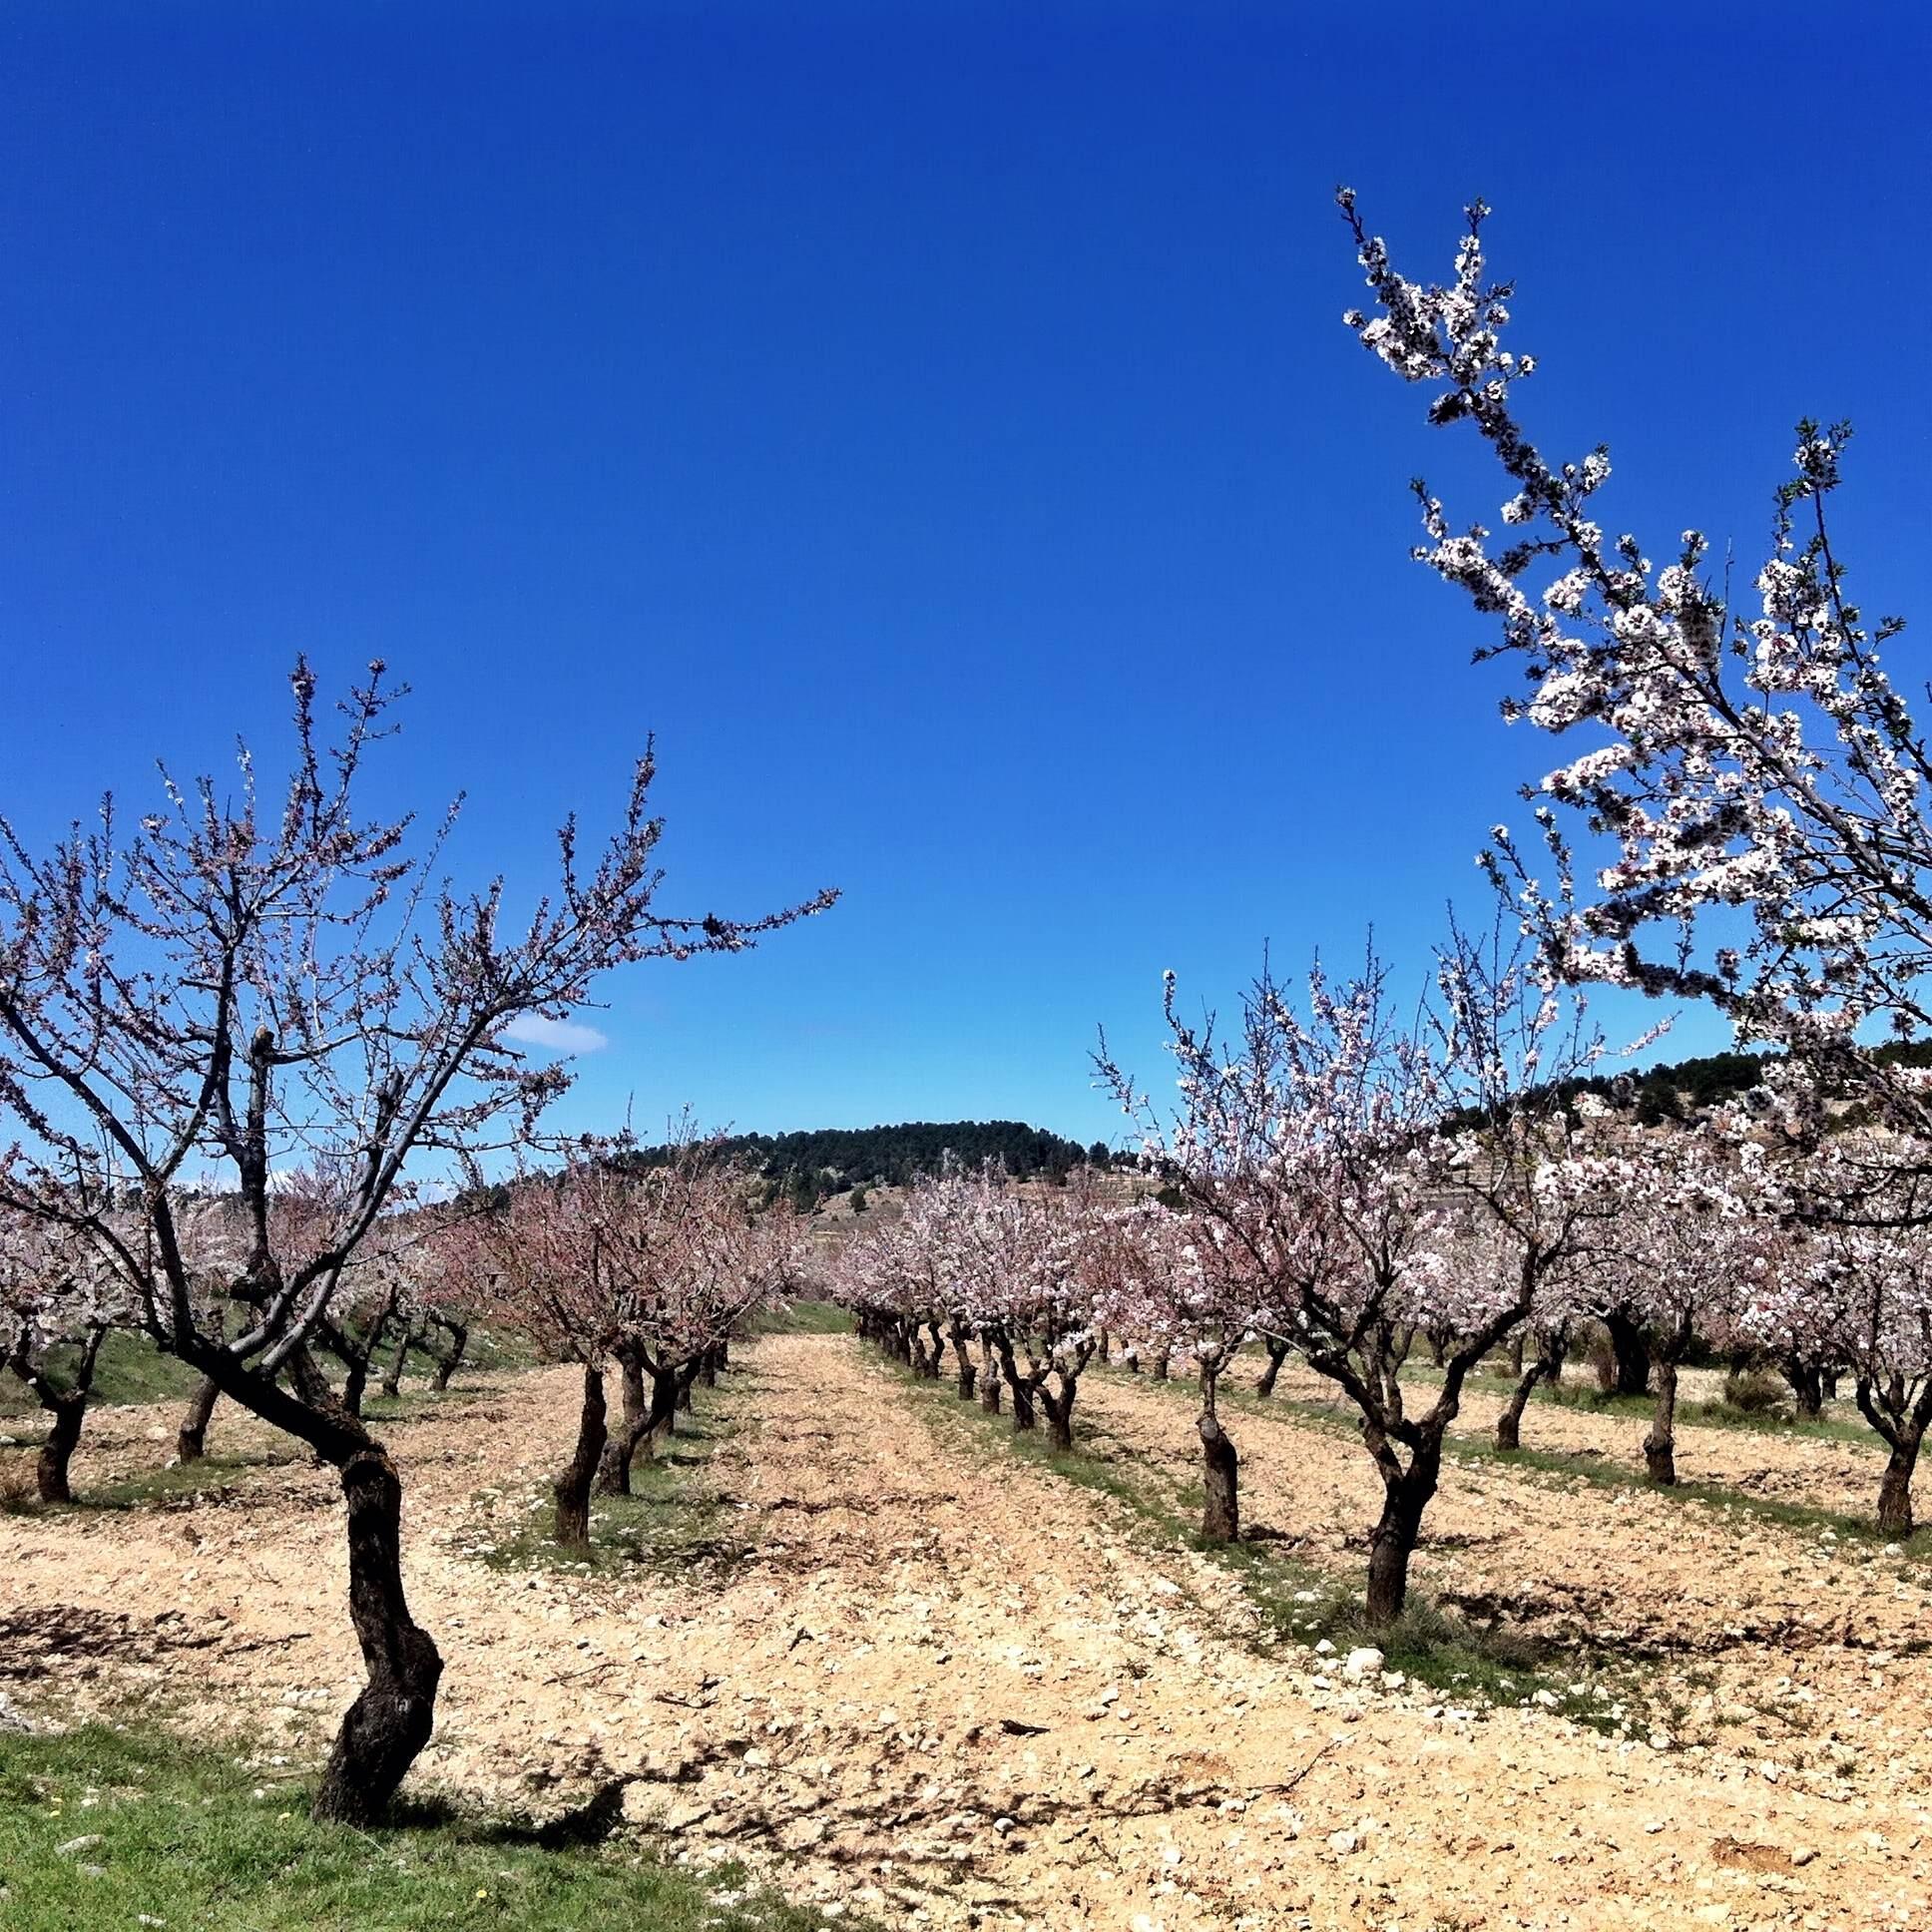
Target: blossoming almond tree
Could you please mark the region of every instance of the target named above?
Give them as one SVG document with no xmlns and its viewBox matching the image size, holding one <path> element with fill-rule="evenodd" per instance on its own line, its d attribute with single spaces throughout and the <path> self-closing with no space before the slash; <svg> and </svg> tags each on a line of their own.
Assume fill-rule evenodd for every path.
<svg viewBox="0 0 1932 1932">
<path fill-rule="evenodd" d="M 131 1324 L 132 1311 L 122 1278 L 59 1224 L 0 1208 L 0 1368 L 16 1375 L 47 1414 L 48 1427 L 36 1463 L 36 1492 L 43 1503 L 71 1502 L 70 1463 L 82 1433 L 100 1351 L 109 1333 Z"/>
<path fill-rule="evenodd" d="M 1456 531 L 1443 504 L 1418 483 L 1426 540 L 1415 553 L 1499 626 L 1494 648 L 1520 664 L 1526 686 L 1504 709 L 1556 735 L 1588 740 L 1533 788 L 1553 875 L 1538 879 L 1503 826 L 1485 858 L 1559 975 L 1709 1001 L 1745 1040 L 1784 1045 L 1835 1085 L 1861 1091 L 1889 1124 L 1923 1133 L 1932 1108 L 1926 1087 L 1857 1044 L 1867 1020 L 1912 1035 L 1932 1018 L 1932 827 L 1925 793 L 1932 752 L 1881 659 L 1901 620 L 1868 623 L 1854 602 L 1827 523 L 1849 429 L 1800 423 L 1792 478 L 1778 489 L 1768 553 L 1754 580 L 1755 611 L 1734 611 L 1700 532 L 1687 528 L 1658 563 L 1635 535 L 1608 536 L 1594 505 L 1612 472 L 1602 446 L 1572 462 L 1546 458 L 1522 424 L 1516 397 L 1537 362 L 1502 347 L 1511 288 L 1486 280 L 1482 204 L 1472 205 L 1450 281 L 1430 285 L 1402 276 L 1344 189 L 1339 196 L 1375 305 L 1345 316 L 1362 343 L 1405 379 L 1431 386 L 1430 421 L 1474 426 L 1511 480 L 1501 541 L 1479 522 Z M 1567 827 L 1574 823 L 1609 851 L 1592 879 Z"/>
<path fill-rule="evenodd" d="M 1371 957 L 1361 978 L 1337 987 L 1318 969 L 1309 976 L 1302 1013 L 1265 970 L 1244 1000 L 1239 1037 L 1223 1051 L 1210 1021 L 1198 1028 L 1179 1017 L 1171 980 L 1166 1003 L 1183 1098 L 1165 1119 L 1103 1051 L 1101 1073 L 1142 1128 L 1149 1157 L 1188 1204 L 1193 1266 L 1222 1304 L 1232 1349 L 1245 1329 L 1284 1341 L 1350 1399 L 1384 1487 L 1384 1508 L 1371 1536 L 1367 1613 L 1380 1626 L 1400 1616 L 1422 1517 L 1439 1484 L 1445 1440 L 1471 1369 L 1537 1308 L 1540 1294 L 1572 1255 L 1602 1196 L 1573 1182 L 1580 1118 L 1563 1105 L 1561 1077 L 1579 1063 L 1551 1052 L 1564 1033 L 1561 1007 L 1517 960 L 1500 961 L 1458 935 L 1439 957 L 1438 1002 L 1424 1027 L 1397 1025 L 1382 966 Z M 1400 1373 L 1418 1333 L 1443 1337 L 1442 1380 L 1428 1409 L 1411 1413 Z M 1453 1263 L 1473 1224 L 1488 1224 L 1503 1260 L 1493 1273 Z"/>
<path fill-rule="evenodd" d="M 0 822 L 0 1108 L 17 1140 L 0 1186 L 8 1205 L 76 1234 L 121 1273 L 146 1330 L 242 1406 L 306 1443 L 339 1472 L 347 1509 L 350 1609 L 369 1680 L 343 1721 L 316 1793 L 317 1816 L 361 1822 L 378 1817 L 430 1733 L 442 1657 L 409 1613 L 400 1570 L 401 1479 L 381 1442 L 328 1391 L 311 1354 L 345 1276 L 420 1156 L 520 1135 L 569 1081 L 562 1066 L 532 1064 L 508 1036 L 515 1021 L 562 1018 L 617 966 L 744 949 L 760 935 L 829 903 L 829 894 L 751 923 L 667 915 L 658 907 L 660 822 L 649 815 L 653 758 L 638 762 L 617 832 L 590 862 L 573 820 L 560 833 L 557 883 L 518 927 L 500 880 L 470 895 L 436 883 L 444 836 L 410 853 L 411 820 L 370 816 L 360 802 L 366 758 L 394 725 L 380 665 L 342 702 L 333 745 L 316 728 L 314 676 L 301 664 L 293 674 L 293 759 L 279 797 L 264 791 L 245 748 L 231 792 L 207 777 L 184 787 L 165 777 L 162 801 L 129 832 L 113 803 L 44 853 Z M 184 1253 L 177 1204 L 187 1189 L 231 1194 L 246 1228 L 246 1259 L 228 1285 L 229 1324 L 210 1323 Z M 277 1173 L 297 1164 L 341 1177 L 332 1213 L 300 1252 L 277 1251 L 270 1217 Z M 114 1210 L 132 1197 L 134 1233 Z"/>
</svg>

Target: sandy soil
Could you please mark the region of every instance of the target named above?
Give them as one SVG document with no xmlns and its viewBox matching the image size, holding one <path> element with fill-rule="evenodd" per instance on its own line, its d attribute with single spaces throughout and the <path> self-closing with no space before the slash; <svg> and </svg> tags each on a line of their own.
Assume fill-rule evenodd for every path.
<svg viewBox="0 0 1932 1932">
<path fill-rule="evenodd" d="M 726 1399 L 759 1419 L 723 1444 L 708 1471 L 749 1556 L 672 1578 L 503 1574 L 473 1555 L 490 1509 L 505 1517 L 557 1455 L 569 1427 L 568 1375 L 519 1376 L 391 1430 L 408 1481 L 409 1591 L 451 1663 L 424 1777 L 498 1803 L 553 1804 L 609 1771 L 634 1776 L 626 1805 L 671 1827 L 695 1856 L 728 1852 L 766 1862 L 793 1895 L 874 1912 L 883 1923 L 1189 1932 L 1194 1928 L 1922 1926 L 1931 1921 L 1922 1661 L 1867 1647 L 1922 1620 L 1921 1592 L 1753 1526 L 1737 1535 L 1681 1505 L 1476 1470 L 1459 1470 L 1431 1528 L 1468 1546 L 1431 1545 L 1422 1566 L 1432 1586 L 1522 1570 L 1588 1594 L 1588 1616 L 1693 1637 L 1789 1611 L 1784 1637 L 1743 1643 L 1764 1701 L 1793 1697 L 1844 1740 L 1831 1767 L 1745 1759 L 1729 1748 L 1619 1743 L 1538 1708 L 1465 1711 L 1416 1687 L 1345 1683 L 1330 1659 L 1258 1650 L 1252 1610 L 1214 1564 L 1137 1546 L 1131 1521 L 1104 1497 L 997 1453 L 841 1336 L 761 1341 Z M 327 1476 L 299 1467 L 258 1474 L 222 1501 L 129 1513 L 1 1518 L 0 1684 L 29 1706 L 81 1708 L 155 1685 L 228 1721 L 284 1734 L 291 1759 L 312 1753 L 359 1681 L 343 1612 L 339 1524 Z M 1364 1519 L 1359 1449 L 1304 1424 L 1241 1416 L 1251 1506 L 1345 1549 Z M 1149 1455 L 1186 1457 L 1189 1411 L 1177 1397 L 1111 1382 L 1091 1390 L 1095 1418 Z M 78 1482 L 155 1454 L 158 1418 L 130 1410 L 105 1418 Z"/>
</svg>

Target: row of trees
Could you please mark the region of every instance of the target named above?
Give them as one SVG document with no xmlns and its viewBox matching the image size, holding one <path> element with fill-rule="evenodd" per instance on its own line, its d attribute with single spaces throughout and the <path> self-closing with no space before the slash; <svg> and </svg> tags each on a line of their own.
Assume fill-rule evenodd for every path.
<svg viewBox="0 0 1932 1932">
<path fill-rule="evenodd" d="M 1432 998 L 1403 1023 L 1379 965 L 1338 986 L 1317 970 L 1296 998 L 1265 975 L 1251 990 L 1231 1038 L 1168 1012 L 1181 1075 L 1177 1105 L 1162 1111 L 1103 1053 L 1102 1073 L 1142 1128 L 1150 1196 L 1128 1203 L 1097 1176 L 1061 1194 L 1021 1189 L 994 1169 L 920 1182 L 898 1220 L 867 1231 L 842 1256 L 839 1291 L 867 1331 L 919 1373 L 936 1377 L 951 1346 L 960 1394 L 997 1409 L 1004 1388 L 1022 1430 L 1042 1412 L 1055 1447 L 1069 1448 L 1079 1377 L 1112 1337 L 1129 1341 L 1131 1359 L 1186 1360 L 1200 1379 L 1206 1537 L 1225 1540 L 1239 1533 L 1238 1456 L 1216 1394 L 1244 1344 L 1265 1349 L 1264 1393 L 1289 1354 L 1329 1381 L 1353 1408 L 1385 1497 L 1369 1538 L 1367 1614 L 1384 1625 L 1402 1613 L 1409 1566 L 1471 1371 L 1506 1350 L 1519 1374 L 1497 1426 L 1499 1447 L 1515 1449 L 1534 1387 L 1556 1374 L 1580 1330 L 1614 1324 L 1641 1341 L 1656 1397 L 1645 1453 L 1652 1481 L 1676 1482 L 1678 1370 L 1693 1346 L 1777 1363 L 1810 1409 L 1826 1377 L 1849 1373 L 1859 1408 L 1890 1450 L 1876 1510 L 1883 1530 L 1910 1532 L 1910 1482 L 1932 1411 L 1932 1241 L 1916 1204 L 1921 1152 L 1863 1126 L 1810 1143 L 1785 1135 L 1750 1105 L 1717 1111 L 1696 1127 L 1658 1123 L 1631 1082 L 1602 1094 L 1570 1076 L 1601 1058 L 1601 1044 L 1526 963 L 1457 936 L 1439 958 Z M 1841 1207 L 1856 1194 L 1867 1211 L 1853 1226 Z"/>
</svg>

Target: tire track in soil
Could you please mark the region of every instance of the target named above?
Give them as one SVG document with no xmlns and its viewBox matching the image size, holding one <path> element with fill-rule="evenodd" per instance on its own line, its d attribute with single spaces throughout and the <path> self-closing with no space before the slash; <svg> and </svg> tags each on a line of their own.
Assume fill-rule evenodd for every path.
<svg viewBox="0 0 1932 1932">
<path fill-rule="evenodd" d="M 1192 1552 L 1149 1550 L 1108 1500 L 1018 1460 L 942 1411 L 950 1396 L 906 1383 L 847 1336 L 760 1339 L 722 1397 L 745 1422 L 709 1463 L 730 1556 L 676 1577 L 498 1573 L 477 1558 L 478 1489 L 496 1488 L 504 1524 L 562 1454 L 573 1408 L 568 1371 L 513 1377 L 388 1430 L 407 1477 L 408 1589 L 450 1660 L 438 1733 L 421 1773 L 487 1803 L 558 1808 L 618 1776 L 628 1815 L 665 1824 L 692 1858 L 743 1856 L 803 1901 L 846 1903 L 888 1924 L 1187 1932 L 1212 1927 L 1664 1927 L 1817 1923 L 1858 1928 L 1926 1922 L 1925 1869 L 1912 1839 L 1932 1818 L 1873 1789 L 1845 1803 L 1768 1782 L 1726 1760 L 1623 1748 L 1535 1711 L 1447 1712 L 1426 1693 L 1317 1681 L 1317 1658 L 1256 1652 L 1251 1612 L 1223 1571 Z M 167 1612 L 225 1639 L 192 1655 L 202 1720 L 284 1735 L 291 1757 L 312 1755 L 359 1680 L 343 1614 L 339 1527 L 324 1474 L 295 1467 L 254 1478 L 287 1498 L 282 1517 L 210 1505 L 94 1517 L 0 1518 L 0 1562 L 21 1611 L 129 1619 L 127 1643 L 40 1668 L 74 1708 L 183 1679 L 148 1633 Z M 151 1417 L 121 1422 L 121 1452 Z"/>
</svg>

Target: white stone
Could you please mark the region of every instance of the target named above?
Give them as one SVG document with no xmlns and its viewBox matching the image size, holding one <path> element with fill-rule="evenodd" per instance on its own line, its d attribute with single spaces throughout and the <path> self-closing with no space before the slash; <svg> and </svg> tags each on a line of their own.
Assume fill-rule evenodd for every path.
<svg viewBox="0 0 1932 1932">
<path fill-rule="evenodd" d="M 1385 1662 L 1384 1654 L 1380 1650 L 1370 1647 L 1362 1647 L 1350 1651 L 1344 1660 L 1343 1673 L 1349 1679 L 1358 1681 L 1370 1675 L 1381 1672 Z"/>
</svg>

